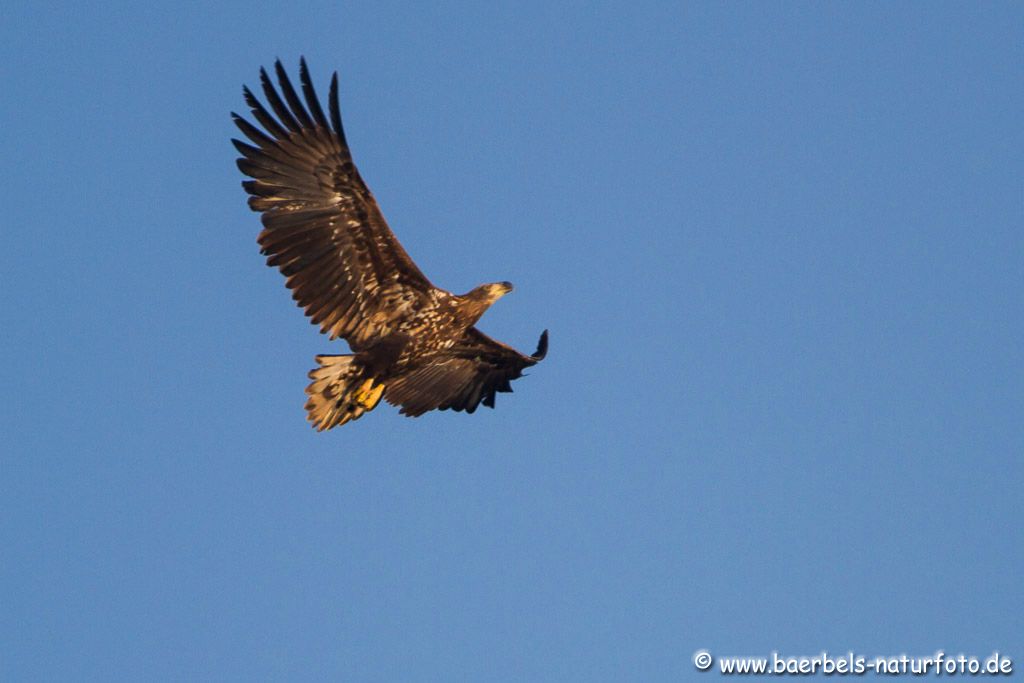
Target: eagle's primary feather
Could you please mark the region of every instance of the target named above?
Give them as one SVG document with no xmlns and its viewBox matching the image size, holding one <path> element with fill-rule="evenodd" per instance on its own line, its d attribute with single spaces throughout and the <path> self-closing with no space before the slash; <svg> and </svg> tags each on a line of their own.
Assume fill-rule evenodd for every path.
<svg viewBox="0 0 1024 683">
<path fill-rule="evenodd" d="M 433 409 L 474 411 L 480 403 L 493 408 L 495 393 L 511 391 L 510 382 L 546 356 L 547 332 L 542 335 L 537 351 L 529 357 L 479 332 L 473 325 L 495 300 L 512 289 L 509 283 L 484 284 L 461 297 L 434 286 L 413 262 L 389 228 L 373 196 L 354 165 L 341 123 L 336 72 L 330 82 L 327 117 L 321 108 L 304 59 L 300 61 L 301 99 L 280 62 L 274 63 L 279 92 L 264 69 L 260 69 L 260 82 L 269 111 L 247 87 L 242 91 L 253 117 L 263 130 L 233 112 L 233 120 L 249 142 L 232 140 L 239 153 L 238 168 L 251 179 L 243 182 L 252 209 L 261 213 L 264 228 L 257 239 L 268 263 L 281 271 L 298 304 L 326 335 L 348 341 L 354 356 L 318 356 L 319 367 L 309 374 L 313 381 L 307 389 L 309 418 L 318 429 L 327 429 L 354 419 L 375 407 L 382 397 L 413 417 Z"/>
</svg>

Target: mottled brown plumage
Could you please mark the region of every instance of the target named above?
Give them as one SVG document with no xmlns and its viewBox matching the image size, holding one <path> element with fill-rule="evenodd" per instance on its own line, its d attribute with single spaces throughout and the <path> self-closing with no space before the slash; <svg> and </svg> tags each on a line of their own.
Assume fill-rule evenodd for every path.
<svg viewBox="0 0 1024 683">
<path fill-rule="evenodd" d="M 243 95 L 259 128 L 233 113 L 233 120 L 250 142 L 232 140 L 241 155 L 237 167 L 253 180 L 243 181 L 252 210 L 262 213 L 263 230 L 257 238 L 268 264 L 281 270 L 296 302 L 330 339 L 345 338 L 354 355 L 317 356 L 319 367 L 310 372 L 307 407 L 310 421 L 320 430 L 340 425 L 373 409 L 382 397 L 412 417 L 434 409 L 474 411 L 480 403 L 493 408 L 496 393 L 512 391 L 509 383 L 546 356 L 547 331 L 530 357 L 484 335 L 473 326 L 492 303 L 513 288 L 506 282 L 483 285 L 464 295 L 454 295 L 431 284 L 398 242 L 352 161 L 340 118 L 336 72 L 331 80 L 327 117 L 319 104 L 304 59 L 300 63 L 300 83 L 305 105 L 278 61 L 275 65 L 280 94 L 263 68 L 259 78 L 269 110 L 245 87 Z"/>
</svg>

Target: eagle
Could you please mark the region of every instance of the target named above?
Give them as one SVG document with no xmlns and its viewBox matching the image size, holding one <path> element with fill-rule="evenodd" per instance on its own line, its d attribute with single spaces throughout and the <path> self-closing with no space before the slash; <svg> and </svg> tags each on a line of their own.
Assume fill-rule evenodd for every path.
<svg viewBox="0 0 1024 683">
<path fill-rule="evenodd" d="M 352 354 L 315 356 L 318 366 L 309 373 L 307 418 L 319 432 L 360 418 L 384 399 L 412 418 L 436 409 L 474 412 L 480 404 L 494 408 L 496 393 L 513 391 L 510 383 L 546 356 L 548 332 L 542 332 L 536 351 L 528 356 L 484 334 L 474 326 L 492 304 L 513 289 L 510 282 L 488 283 L 459 296 L 433 285 L 411 259 L 388 226 L 375 199 L 354 165 L 340 117 L 337 72 L 330 81 L 327 117 L 320 105 L 304 58 L 300 60 L 301 99 L 279 60 L 274 64 L 279 90 L 262 67 L 259 80 L 269 109 L 245 86 L 242 93 L 258 127 L 233 111 L 232 119 L 248 141 L 231 140 L 241 155 L 236 165 L 249 179 L 242 182 L 251 209 L 260 213 L 263 228 L 257 239 L 268 265 L 280 269 L 295 301 L 329 339 L 343 338 Z"/>
</svg>

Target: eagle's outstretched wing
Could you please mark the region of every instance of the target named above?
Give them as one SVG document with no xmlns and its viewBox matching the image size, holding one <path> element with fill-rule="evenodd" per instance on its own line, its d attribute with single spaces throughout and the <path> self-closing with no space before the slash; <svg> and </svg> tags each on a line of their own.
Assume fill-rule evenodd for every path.
<svg viewBox="0 0 1024 683">
<path fill-rule="evenodd" d="M 390 231 L 373 196 L 354 167 L 341 122 L 337 91 L 337 73 L 330 82 L 328 121 L 317 98 L 304 60 L 300 61 L 300 81 L 306 105 L 299 98 L 279 60 L 274 66 L 283 100 L 262 68 L 261 86 L 275 118 L 246 87 L 243 92 L 254 117 L 265 132 L 232 112 L 236 125 L 253 144 L 232 140 L 242 156 L 238 161 L 239 170 L 254 179 L 243 182 L 252 210 L 262 212 L 263 229 L 258 239 L 269 265 L 280 268 L 297 302 L 325 334 L 346 339 L 356 351 L 391 332 L 397 320 L 409 314 L 433 287 Z"/>
<path fill-rule="evenodd" d="M 474 412 L 480 403 L 493 409 L 496 392 L 512 392 L 511 381 L 521 377 L 524 369 L 537 363 L 545 357 L 548 344 L 547 330 L 541 335 L 536 352 L 531 356 L 526 356 L 506 345 L 492 339 L 475 328 L 470 328 L 459 342 L 414 371 L 391 382 L 386 389 L 384 398 L 393 405 L 401 405 L 403 414 L 415 417 L 434 409 Z"/>
</svg>

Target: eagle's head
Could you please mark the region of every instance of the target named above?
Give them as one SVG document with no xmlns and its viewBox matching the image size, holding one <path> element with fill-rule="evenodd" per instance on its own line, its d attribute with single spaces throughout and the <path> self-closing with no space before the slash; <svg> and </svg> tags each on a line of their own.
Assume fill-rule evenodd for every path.
<svg viewBox="0 0 1024 683">
<path fill-rule="evenodd" d="M 484 284 L 477 287 L 469 293 L 469 297 L 484 302 L 489 306 L 506 294 L 513 290 L 513 285 L 509 282 L 505 281 L 503 282 Z"/>
</svg>

